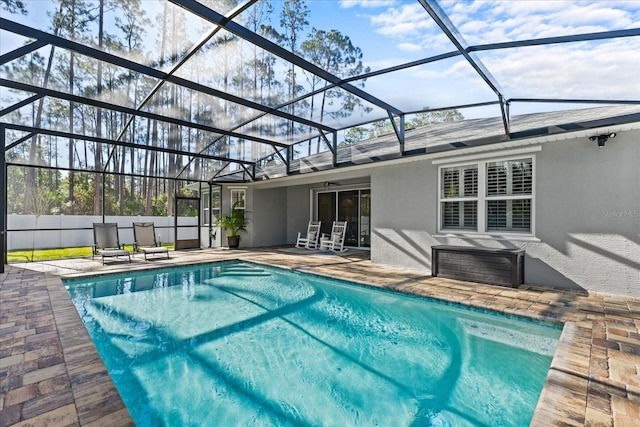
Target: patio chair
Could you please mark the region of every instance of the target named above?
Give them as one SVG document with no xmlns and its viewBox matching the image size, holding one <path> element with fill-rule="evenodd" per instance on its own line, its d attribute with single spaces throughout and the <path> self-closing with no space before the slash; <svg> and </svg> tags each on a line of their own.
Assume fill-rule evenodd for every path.
<svg viewBox="0 0 640 427">
<path fill-rule="evenodd" d="M 346 250 L 344 247 L 344 242 L 346 234 L 347 224 L 346 220 L 342 222 L 334 221 L 332 226 L 331 235 L 323 234 L 320 240 L 320 250 L 329 250 L 335 252 L 342 252 Z"/>
<path fill-rule="evenodd" d="M 321 221 L 309 221 L 307 230 L 306 235 L 303 236 L 299 231 L 298 235 L 297 240 L 295 247 L 304 247 L 308 249 L 317 249 L 320 236 Z"/>
<path fill-rule="evenodd" d="M 143 222 L 139 223 L 133 223 L 134 239 L 134 252 L 143 252 L 146 260 L 148 254 L 159 254 L 166 253 L 168 259 L 169 257 L 168 248 L 161 246 L 156 239 L 155 227 L 153 222 Z"/>
<path fill-rule="evenodd" d="M 117 223 L 93 223 L 94 241 L 92 255 L 92 261 L 95 255 L 101 255 L 103 265 L 105 257 L 114 257 L 127 256 L 131 263 L 131 253 L 123 248 L 125 247 L 119 243 L 119 236 Z"/>
</svg>

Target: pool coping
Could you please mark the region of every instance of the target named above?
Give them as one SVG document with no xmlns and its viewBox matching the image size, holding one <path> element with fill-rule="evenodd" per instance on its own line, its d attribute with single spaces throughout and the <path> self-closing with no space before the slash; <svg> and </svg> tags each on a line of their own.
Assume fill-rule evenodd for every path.
<svg viewBox="0 0 640 427">
<path fill-rule="evenodd" d="M 75 278 L 128 271 L 132 268 L 145 270 L 163 267 L 199 264 L 237 259 L 325 276 L 389 290 L 541 321 L 560 323 L 564 325 L 555 355 L 536 409 L 531 425 L 619 425 L 640 419 L 640 376 L 637 368 L 640 364 L 640 300 L 633 298 L 524 285 L 516 289 L 432 277 L 424 272 L 390 267 L 372 263 L 367 259 L 349 256 L 311 257 L 266 250 L 225 254 L 201 252 L 207 256 L 189 257 L 182 261 L 144 263 L 132 266 L 124 265 L 108 270 L 63 275 L 50 273 L 32 274 L 30 280 L 45 283 L 69 386 L 66 395 L 59 405 L 41 403 L 41 411 L 31 411 L 34 417 L 24 419 L 25 406 L 35 399 L 44 400 L 46 396 L 38 395 L 30 399 L 25 389 L 32 390 L 34 378 L 50 376 L 51 366 L 25 367 L 28 352 L 0 356 L 0 395 L 0 414 L 10 416 L 1 425 L 20 425 L 21 421 L 39 421 L 63 420 L 81 425 L 134 425 L 62 282 L 62 278 Z M 4 371 L 10 376 L 18 371 L 23 380 L 21 384 L 2 383 Z M 0 317 L 0 328 L 7 319 L 16 319 L 3 313 Z M 24 384 L 24 375 L 30 375 L 29 384 Z M 20 419 L 16 419 L 16 409 L 19 405 Z M 72 406 L 69 401 L 68 391 L 72 393 Z M 3 288 L 8 284 L 5 273 Z M 10 338 L 16 338 L 15 333 L 10 333 Z"/>
</svg>

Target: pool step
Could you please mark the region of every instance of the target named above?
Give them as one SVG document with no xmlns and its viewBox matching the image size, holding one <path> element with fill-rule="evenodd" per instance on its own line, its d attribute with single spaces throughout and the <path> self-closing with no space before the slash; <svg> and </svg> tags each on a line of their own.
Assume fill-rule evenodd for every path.
<svg viewBox="0 0 640 427">
<path fill-rule="evenodd" d="M 270 273 L 261 268 L 247 265 L 234 265 L 230 266 L 224 266 L 220 268 L 219 276 L 270 276 Z"/>
</svg>

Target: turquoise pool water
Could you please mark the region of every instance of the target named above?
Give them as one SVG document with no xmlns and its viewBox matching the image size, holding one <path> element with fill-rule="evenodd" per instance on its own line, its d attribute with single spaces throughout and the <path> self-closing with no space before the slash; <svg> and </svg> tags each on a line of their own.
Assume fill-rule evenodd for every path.
<svg viewBox="0 0 640 427">
<path fill-rule="evenodd" d="M 528 426 L 545 379 L 561 331 L 558 327 L 473 311 L 417 298 L 299 273 L 244 263 L 220 263 L 65 281 L 67 289 L 137 426 Z"/>
</svg>

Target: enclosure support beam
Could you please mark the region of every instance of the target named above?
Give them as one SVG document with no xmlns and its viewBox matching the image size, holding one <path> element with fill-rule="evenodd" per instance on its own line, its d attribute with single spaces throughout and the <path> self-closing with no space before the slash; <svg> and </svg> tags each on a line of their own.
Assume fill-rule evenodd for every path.
<svg viewBox="0 0 640 427">
<path fill-rule="evenodd" d="M 482 62 L 478 58 L 473 58 L 468 50 L 469 46 L 445 13 L 435 1 L 423 0 L 418 0 L 423 7 L 442 31 L 479 75 L 497 96 L 504 94 L 499 86 L 497 81 L 486 68 Z"/>
<path fill-rule="evenodd" d="M 200 17 L 225 28 L 228 31 L 242 38 L 272 54 L 281 58 L 308 72 L 318 76 L 323 79 L 364 100 L 385 110 L 393 111 L 396 114 L 401 114 L 401 111 L 360 88 L 344 82 L 341 78 L 332 74 L 326 70 L 317 66 L 301 57 L 290 52 L 281 46 L 265 38 L 234 21 L 230 21 L 219 13 L 194 0 L 170 0 L 171 2 Z M 316 128 L 324 127 L 320 125 Z"/>
<path fill-rule="evenodd" d="M 388 112 L 389 119 L 393 127 L 395 133 L 398 139 L 399 145 L 399 150 L 401 155 L 404 155 L 405 151 L 405 115 L 403 114 L 399 115 L 400 123 L 399 127 L 395 121 L 392 113 Z"/>
<path fill-rule="evenodd" d="M 469 50 L 469 46 L 457 29 L 435 0 L 418 0 L 423 7 L 442 31 L 464 57 L 470 65 L 496 95 L 500 103 L 502 116 L 505 129 L 505 134 L 508 139 L 509 133 L 508 120 L 505 114 L 503 102 L 504 96 L 504 92 L 499 86 L 497 81 L 484 65 L 479 58 L 474 58 Z"/>
<path fill-rule="evenodd" d="M 101 50 L 50 34 L 22 24 L 0 17 L 0 29 L 8 31 L 26 37 L 37 38 L 40 43 L 48 44 L 79 53 L 83 55 L 140 73 L 158 79 L 166 81 L 247 107 L 313 127 L 319 127 L 330 131 L 330 128 L 322 124 L 286 113 L 273 108 L 262 105 L 243 98 L 231 95 L 219 90 L 184 79 L 179 77 Z"/>
<path fill-rule="evenodd" d="M 279 158 L 280 158 L 283 163 L 287 164 L 288 162 L 287 158 L 284 157 L 280 151 L 274 147 L 273 146 L 274 152 Z"/>
<path fill-rule="evenodd" d="M 6 152 L 5 148 L 6 138 L 6 131 L 5 127 L 0 125 L 0 206 L 0 215 L 2 215 L 2 220 L 0 232 L 0 237 L 1 241 L 0 248 L 0 273 L 4 273 L 7 260 L 6 251 L 7 253 L 7 238 L 6 234 L 7 224 L 7 181 L 6 160 L 5 156 Z"/>
<path fill-rule="evenodd" d="M 502 119 L 505 132 L 508 138 L 510 134 L 510 124 L 509 101 L 505 101 L 501 94 L 499 96 L 500 106 Z"/>
<path fill-rule="evenodd" d="M 207 183 L 209 191 L 208 192 L 208 200 L 209 198 L 208 205 L 209 209 L 208 210 L 208 215 L 207 222 L 209 226 L 208 229 L 208 240 L 209 244 L 208 247 L 211 248 L 213 247 L 213 238 L 214 240 L 213 230 L 213 186 L 211 183 Z M 199 185 L 200 187 L 200 195 L 202 195 L 202 181 Z"/>
<path fill-rule="evenodd" d="M 231 163 L 229 160 L 222 168 L 220 168 L 208 182 L 212 184 L 213 180 L 219 176 L 220 176 L 221 172 L 225 170 Z"/>
<path fill-rule="evenodd" d="M 255 164 L 252 165 L 250 170 L 243 164 L 239 164 L 249 177 L 251 181 L 255 181 Z"/>
<path fill-rule="evenodd" d="M 632 105 L 636 105 L 640 104 L 640 100 L 609 99 L 577 99 L 563 98 L 565 99 L 557 98 L 510 98 L 508 102 L 535 103 L 565 103 L 588 104 L 599 104 Z"/>
<path fill-rule="evenodd" d="M 102 221 L 104 224 L 105 220 L 105 197 L 106 179 L 106 175 L 103 170 L 101 173 L 101 178 L 102 182 L 101 207 Z"/>
<path fill-rule="evenodd" d="M 334 131 L 332 137 L 332 148 L 333 166 L 337 168 L 338 163 L 337 146 L 337 132 Z"/>
<path fill-rule="evenodd" d="M 30 53 L 43 47 L 47 45 L 47 42 L 39 40 L 37 40 L 22 46 L 12 51 L 7 53 L 0 56 L 0 65 L 4 65 L 12 61 Z"/>
<path fill-rule="evenodd" d="M 10 113 L 23 107 L 44 97 L 41 95 L 34 95 L 8 107 L 0 111 L 0 117 Z M 32 135 L 28 135 L 25 139 L 29 139 Z"/>
<path fill-rule="evenodd" d="M 319 129 L 320 136 L 330 151 L 335 155 L 336 153 L 336 151 L 334 147 L 332 142 L 330 142 L 324 132 L 321 132 L 323 131 Z M 331 133 L 335 135 L 336 132 L 334 131 Z"/>
<path fill-rule="evenodd" d="M 7 128 L 31 133 L 27 136 L 30 138 L 35 134 L 41 134 L 65 138 L 71 138 L 105 144 L 130 148 L 150 151 L 162 153 L 169 153 L 184 156 L 191 157 L 195 154 L 187 151 L 134 143 L 123 141 L 118 141 L 87 135 L 47 129 L 39 129 L 35 127 L 11 124 L 6 124 Z M 220 156 L 216 156 L 204 154 L 199 154 L 200 158 L 211 160 L 228 161 L 235 163 L 240 163 L 251 164 L 254 162 L 243 160 L 235 160 Z M 20 139 L 11 143 L 5 150 L 9 150 L 25 141 L 24 137 Z"/>
<path fill-rule="evenodd" d="M 73 95 L 62 92 L 36 86 L 0 78 L 0 86 L 26 91 L 67 101 L 120 112 L 162 122 L 169 123 L 210 132 L 214 134 L 225 134 L 229 136 L 269 145 L 275 145 L 284 147 L 288 144 L 278 143 L 267 139 L 245 135 L 197 123 L 168 116 L 164 116 L 144 111 L 140 111 L 120 105 L 95 100 L 77 95 Z"/>
</svg>

